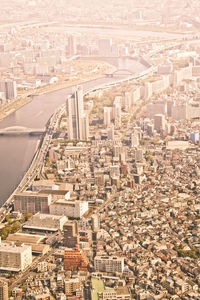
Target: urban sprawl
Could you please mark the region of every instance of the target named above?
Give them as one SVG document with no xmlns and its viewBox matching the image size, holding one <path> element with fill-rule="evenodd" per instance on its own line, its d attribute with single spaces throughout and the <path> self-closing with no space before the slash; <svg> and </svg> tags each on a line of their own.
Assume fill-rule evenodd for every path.
<svg viewBox="0 0 200 300">
<path fill-rule="evenodd" d="M 133 16 L 119 7 L 106 23 L 138 26 L 143 30 L 159 28 L 161 35 L 157 36 L 124 36 L 120 32 L 111 37 L 108 32 L 92 32 L 86 28 L 78 33 L 69 30 L 69 24 L 64 22 L 64 11 L 58 9 L 65 2 L 57 1 L 56 10 L 42 21 L 41 17 L 34 22 L 24 17 L 25 22 L 20 22 L 18 12 L 20 5 L 16 6 L 13 14 L 19 24 L 4 25 L 5 20 L 11 22 L 5 5 L 0 26 L 0 116 L 2 120 L 34 99 L 34 95 L 40 95 L 56 90 L 73 86 L 71 93 L 66 94 L 63 104 L 50 119 L 45 129 L 36 133 L 40 136 L 35 155 L 28 171 L 13 193 L 0 209 L 0 300 L 14 299 L 59 300 L 115 300 L 200 299 L 200 44 L 197 18 L 192 22 L 193 9 L 189 1 L 184 1 L 184 6 L 168 6 L 168 19 L 164 9 L 154 11 L 151 7 L 136 9 Z M 0 139 L 16 135 L 31 135 L 30 128 L 14 127 L 0 128 Z M 33 19 L 38 4 L 42 12 L 46 8 L 37 1 L 28 1 L 29 15 Z M 104 77 L 104 83 L 86 90 L 83 83 Z M 86 22 L 88 11 L 81 6 L 76 10 L 82 22 Z M 108 11 L 103 9 L 90 17 L 100 23 Z M 79 20 L 73 9 L 68 12 L 72 28 Z M 187 12 L 188 16 L 177 17 L 182 10 Z M 56 14 L 59 23 L 51 21 Z M 198 2 L 192 1 L 197 8 L 196 14 L 199 10 Z M 133 9 L 130 0 L 128 8 Z M 171 39 L 170 34 L 178 36 Z"/>
</svg>

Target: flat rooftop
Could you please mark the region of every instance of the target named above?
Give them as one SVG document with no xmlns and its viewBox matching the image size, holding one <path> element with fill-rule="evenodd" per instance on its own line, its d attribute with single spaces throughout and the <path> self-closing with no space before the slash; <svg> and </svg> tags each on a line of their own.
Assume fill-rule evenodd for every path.
<svg viewBox="0 0 200 300">
<path fill-rule="evenodd" d="M 16 253 L 22 253 L 30 247 L 31 246 L 24 245 L 22 244 L 21 246 L 17 246 L 13 244 L 8 242 L 9 243 L 4 242 L 6 243 L 0 243 L 0 252 L 5 252 L 14 253 L 18 254 Z"/>
<path fill-rule="evenodd" d="M 34 181 L 32 184 L 32 186 L 36 186 L 34 187 L 39 186 L 51 186 L 55 184 L 56 183 L 52 180 L 36 180 L 38 181 Z"/>
<path fill-rule="evenodd" d="M 10 234 L 6 240 L 8 241 L 15 242 L 30 243 L 34 243 L 39 244 L 37 243 L 43 242 L 46 237 L 45 235 L 25 234 L 27 233 L 17 233 L 13 234 Z"/>
</svg>

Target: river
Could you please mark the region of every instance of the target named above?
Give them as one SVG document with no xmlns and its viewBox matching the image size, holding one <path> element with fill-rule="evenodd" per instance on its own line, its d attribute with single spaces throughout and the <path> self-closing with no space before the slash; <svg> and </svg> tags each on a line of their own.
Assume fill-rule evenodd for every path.
<svg viewBox="0 0 200 300">
<path fill-rule="evenodd" d="M 30 164 L 34 154 L 38 139 L 37 137 L 23 136 L 0 136 L 0 205 L 1 207 L 19 183 L 23 177 Z M 58 107 L 64 103 L 68 94 L 72 93 L 73 87 L 66 88 L 38 96 L 34 96 L 30 102 L 13 113 L 0 122 L 0 129 L 15 126 L 21 126 L 29 128 L 43 128 L 50 117 Z M 95 86 L 98 86 L 102 84 L 111 82 L 119 79 L 121 77 L 113 78 L 106 78 L 106 77 L 83 83 L 83 89 L 87 90 Z M 131 69 L 135 74 L 146 69 L 143 65 L 138 62 L 130 60 Z M 124 67 L 128 64 L 127 57 L 124 60 Z M 121 67 L 122 62 L 121 58 L 119 61 Z"/>
</svg>

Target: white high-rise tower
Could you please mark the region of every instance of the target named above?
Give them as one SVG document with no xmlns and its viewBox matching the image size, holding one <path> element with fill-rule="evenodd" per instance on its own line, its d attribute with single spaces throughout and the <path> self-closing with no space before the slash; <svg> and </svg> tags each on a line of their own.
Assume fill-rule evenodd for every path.
<svg viewBox="0 0 200 300">
<path fill-rule="evenodd" d="M 89 127 L 88 122 L 88 118 L 86 114 L 84 113 L 83 96 L 83 91 L 82 86 L 78 86 L 75 91 L 74 95 L 72 95 L 68 96 L 66 106 L 67 115 L 68 119 L 68 138 L 71 140 L 75 139 L 80 140 L 88 140 L 88 134 L 89 136 L 88 127 Z"/>
</svg>

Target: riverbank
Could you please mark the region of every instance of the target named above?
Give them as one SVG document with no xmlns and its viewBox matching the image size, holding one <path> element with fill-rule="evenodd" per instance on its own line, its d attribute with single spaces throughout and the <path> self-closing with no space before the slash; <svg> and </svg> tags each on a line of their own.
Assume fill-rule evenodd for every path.
<svg viewBox="0 0 200 300">
<path fill-rule="evenodd" d="M 37 137 L 25 136 L 11 137 L 1 137 L 0 157 L 1 155 L 0 175 L 1 203 L 3 204 L 9 197 L 24 176 L 28 169 L 34 155 L 37 141 Z M 67 95 L 72 93 L 72 87 L 68 87 L 66 88 L 59 89 L 54 92 L 47 93 L 49 90 L 43 95 L 35 96 L 31 100 L 27 105 L 25 105 L 15 113 L 12 114 L 0 122 L 0 128 L 2 129 L 8 127 L 18 126 L 28 128 L 43 128 L 49 119 L 59 107 L 65 103 Z M 114 85 L 116 81 L 125 80 L 126 76 L 113 78 L 106 77 L 97 79 L 94 79 L 94 74 L 91 74 L 93 79 L 82 84 L 84 92 L 98 89 L 101 87 L 107 88 L 109 84 Z M 134 72 L 136 76 L 145 70 L 147 68 L 138 62 L 134 62 Z"/>
<path fill-rule="evenodd" d="M 127 24 L 118 24 L 108 23 L 88 24 L 87 22 L 83 23 L 74 22 L 58 23 L 51 24 L 50 26 L 61 26 L 78 27 L 89 28 L 110 29 L 116 29 L 121 30 L 134 31 L 159 32 L 175 34 L 183 34 L 187 33 L 192 34 L 198 33 L 198 29 L 194 28 L 187 28 L 186 26 L 185 30 L 175 27 L 167 27 L 154 24 L 143 24 L 141 20 L 137 22 L 139 23 L 137 24 L 131 24 L 133 25 Z M 140 24 L 139 24 L 140 21 L 142 23 Z"/>
<path fill-rule="evenodd" d="M 91 81 L 96 79 L 103 78 L 105 73 L 111 73 L 115 71 L 116 67 L 110 64 L 106 63 L 104 63 L 104 68 L 99 71 L 98 74 L 91 74 L 84 78 L 78 77 L 80 78 L 76 78 L 69 80 L 63 80 L 56 82 L 58 83 L 51 84 L 45 85 L 47 86 L 40 87 L 31 91 L 31 90 L 25 94 L 19 99 L 9 104 L 4 108 L 0 112 L 0 121 L 2 120 L 22 107 L 27 104 L 31 101 L 33 96 L 36 96 L 45 94 L 56 91 L 62 89 L 73 87 L 73 86 L 82 84 L 88 81 Z M 94 63 L 98 63 L 97 61 Z M 102 65 L 102 62 L 98 62 L 101 63 Z"/>
<path fill-rule="evenodd" d="M 8 116 L 22 107 L 27 104 L 31 101 L 31 98 L 29 97 L 24 97 L 26 98 L 21 98 L 11 103 L 3 109 L 0 113 L 0 121 L 7 117 Z"/>
</svg>

